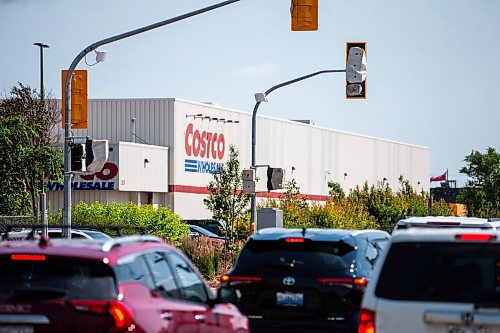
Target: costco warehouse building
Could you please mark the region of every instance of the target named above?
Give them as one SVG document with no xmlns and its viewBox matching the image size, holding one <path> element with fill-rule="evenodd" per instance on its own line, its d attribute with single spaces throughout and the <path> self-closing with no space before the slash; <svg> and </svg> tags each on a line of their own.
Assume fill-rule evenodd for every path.
<svg viewBox="0 0 500 333">
<path fill-rule="evenodd" d="M 111 143 L 108 162 L 100 173 L 88 176 L 75 176 L 72 183 L 72 201 L 75 206 L 79 202 L 130 202 L 168 206 L 183 219 L 211 219 L 211 213 L 204 207 L 203 200 L 208 194 L 206 187 L 213 177 L 211 173 L 229 158 L 229 148 L 232 144 L 238 149 L 241 168 L 248 168 L 251 163 L 251 114 L 221 107 L 208 103 L 200 103 L 172 98 L 159 99 L 106 99 L 88 100 L 88 129 L 72 129 L 73 136 L 88 136 L 92 139 L 107 139 Z M 325 201 L 328 197 L 328 181 L 338 182 L 346 192 L 358 185 L 373 184 L 385 178 L 392 188 L 399 187 L 398 178 L 402 175 L 418 190 L 429 190 L 429 152 L 428 148 L 318 127 L 306 122 L 294 121 L 265 117 L 257 117 L 257 132 L 256 159 L 258 165 L 268 165 L 285 169 L 287 180 L 295 179 L 302 194 L 312 201 Z M 48 182 L 48 198 L 54 211 L 63 207 L 63 185 L 55 182 Z M 266 191 L 266 168 L 258 168 L 257 175 L 260 180 L 257 184 L 257 191 Z M 277 197 L 280 192 L 258 193 L 259 200 L 269 197 Z"/>
</svg>

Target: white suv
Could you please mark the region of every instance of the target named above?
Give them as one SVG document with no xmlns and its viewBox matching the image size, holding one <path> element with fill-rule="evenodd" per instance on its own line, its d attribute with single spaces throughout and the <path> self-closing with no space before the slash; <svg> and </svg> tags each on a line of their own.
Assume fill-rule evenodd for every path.
<svg viewBox="0 0 500 333">
<path fill-rule="evenodd" d="M 413 228 L 402 232 L 394 232 L 388 245 L 377 262 L 363 297 L 358 333 L 410 333 L 414 332 L 441 333 L 500 333 L 500 232 L 494 229 L 483 230 L 458 228 L 420 229 Z"/>
<path fill-rule="evenodd" d="M 456 227 L 463 228 L 496 229 L 500 230 L 500 219 L 496 218 L 492 218 L 488 219 L 484 218 L 466 217 L 444 216 L 426 216 L 422 217 L 407 217 L 400 220 L 396 223 L 394 230 L 395 231 L 403 229 L 420 228 L 420 227 L 427 228 L 441 228 L 445 227 L 456 228 Z"/>
</svg>

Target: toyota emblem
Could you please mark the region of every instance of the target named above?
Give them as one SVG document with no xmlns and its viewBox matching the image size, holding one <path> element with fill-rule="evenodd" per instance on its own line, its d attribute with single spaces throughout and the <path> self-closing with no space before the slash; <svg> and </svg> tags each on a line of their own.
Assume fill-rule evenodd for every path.
<svg viewBox="0 0 500 333">
<path fill-rule="evenodd" d="M 284 277 L 282 282 L 283 282 L 284 285 L 289 286 L 294 285 L 295 283 L 295 279 L 293 277 L 287 276 L 289 277 Z"/>
</svg>

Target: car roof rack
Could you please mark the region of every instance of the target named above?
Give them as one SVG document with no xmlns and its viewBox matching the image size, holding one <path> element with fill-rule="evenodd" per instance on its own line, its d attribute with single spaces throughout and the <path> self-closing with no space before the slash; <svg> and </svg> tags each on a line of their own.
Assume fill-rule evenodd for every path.
<svg viewBox="0 0 500 333">
<path fill-rule="evenodd" d="M 133 235 L 131 236 L 125 236 L 112 239 L 106 241 L 102 246 L 102 251 L 104 252 L 108 252 L 112 250 L 114 248 L 129 243 L 144 242 L 148 242 L 163 243 L 162 239 L 158 237 L 150 235 Z"/>
</svg>

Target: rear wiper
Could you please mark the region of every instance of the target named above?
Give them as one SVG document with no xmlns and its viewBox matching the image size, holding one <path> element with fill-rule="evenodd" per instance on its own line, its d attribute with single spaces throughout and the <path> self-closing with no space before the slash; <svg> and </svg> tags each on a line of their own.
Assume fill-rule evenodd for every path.
<svg viewBox="0 0 500 333">
<path fill-rule="evenodd" d="M 16 288 L 10 295 L 9 299 L 27 299 L 31 300 L 36 299 L 38 300 L 43 299 L 48 299 L 65 297 L 67 295 L 67 291 L 63 289 L 56 288 L 42 287 L 28 288 L 30 287 L 24 287 L 20 288 Z"/>
</svg>

